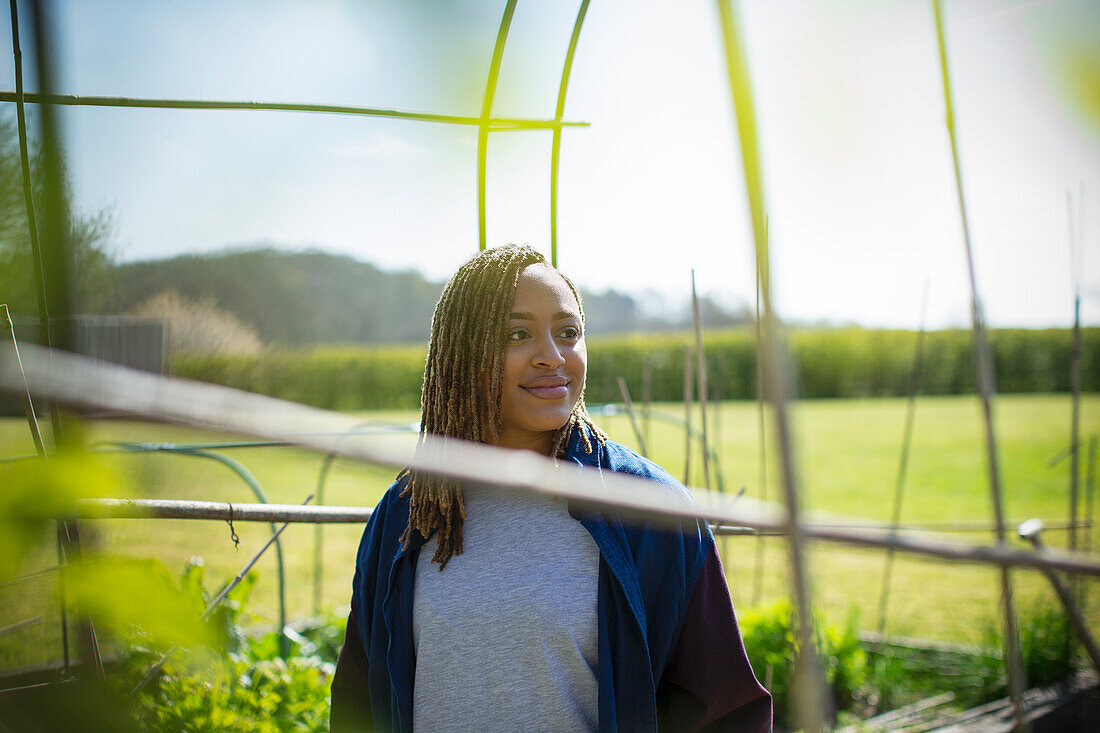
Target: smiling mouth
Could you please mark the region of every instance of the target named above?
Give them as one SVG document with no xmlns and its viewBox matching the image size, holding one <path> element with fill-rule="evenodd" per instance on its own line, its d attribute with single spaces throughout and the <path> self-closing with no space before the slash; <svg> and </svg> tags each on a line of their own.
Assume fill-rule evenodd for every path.
<svg viewBox="0 0 1100 733">
<path fill-rule="evenodd" d="M 550 400 L 561 399 L 568 396 L 568 382 L 564 382 L 549 384 L 537 384 L 529 386 L 521 385 L 521 388 L 536 398 Z"/>
</svg>

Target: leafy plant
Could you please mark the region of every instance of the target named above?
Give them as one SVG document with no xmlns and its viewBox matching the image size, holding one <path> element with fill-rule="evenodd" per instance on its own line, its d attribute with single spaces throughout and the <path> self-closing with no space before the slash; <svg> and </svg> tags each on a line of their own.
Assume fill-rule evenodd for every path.
<svg viewBox="0 0 1100 733">
<path fill-rule="evenodd" d="M 757 678 L 767 686 L 773 697 L 773 707 L 777 725 L 789 727 L 798 644 L 794 624 L 794 611 L 789 601 L 782 600 L 760 609 L 751 609 L 740 615 L 739 624 Z M 836 711 L 850 708 L 866 677 L 866 656 L 855 633 L 855 615 L 846 627 L 842 629 L 825 624 L 821 618 L 815 618 L 815 647 L 824 670 L 826 682 Z"/>
<path fill-rule="evenodd" d="M 278 630 L 253 638 L 242 625 L 252 618 L 246 603 L 257 578 L 252 572 L 227 597 L 208 620 L 210 638 L 219 655 L 191 660 L 184 649 L 170 659 L 153 681 L 137 695 L 131 712 L 142 728 L 152 730 L 266 732 L 324 730 L 327 726 L 330 687 L 336 658 L 343 636 L 343 622 L 338 619 L 316 619 L 293 637 L 292 654 L 287 660 L 279 658 Z M 132 639 L 122 654 L 124 673 L 116 683 L 131 690 L 160 656 L 139 639 Z M 203 584 L 204 574 L 201 558 L 192 558 L 183 572 L 180 585 L 191 597 L 207 604 L 210 597 Z"/>
</svg>

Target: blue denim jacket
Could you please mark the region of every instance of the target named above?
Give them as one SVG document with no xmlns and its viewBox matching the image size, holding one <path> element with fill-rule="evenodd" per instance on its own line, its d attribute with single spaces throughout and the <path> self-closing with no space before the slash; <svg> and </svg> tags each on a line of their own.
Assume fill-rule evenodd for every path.
<svg viewBox="0 0 1100 733">
<path fill-rule="evenodd" d="M 589 532 L 601 552 L 598 591 L 598 697 L 600 730 L 657 730 L 656 690 L 677 640 L 694 585 L 709 554 L 714 553 L 714 540 L 705 521 L 683 520 L 678 532 L 625 522 L 613 510 L 587 509 L 571 512 Z M 415 664 L 412 629 L 413 591 L 418 552 L 427 539 L 416 533 L 409 549 L 402 549 L 398 539 L 408 524 L 409 498 L 400 496 L 405 480 L 391 486 L 368 521 L 359 549 L 353 584 L 352 613 L 367 662 L 369 702 L 374 725 L 379 730 L 411 731 Z M 650 478 L 687 496 L 686 489 L 659 466 L 611 440 L 602 446 L 593 438 L 593 453 L 586 453 L 578 434 L 574 434 L 567 456 L 578 464 Z"/>
</svg>

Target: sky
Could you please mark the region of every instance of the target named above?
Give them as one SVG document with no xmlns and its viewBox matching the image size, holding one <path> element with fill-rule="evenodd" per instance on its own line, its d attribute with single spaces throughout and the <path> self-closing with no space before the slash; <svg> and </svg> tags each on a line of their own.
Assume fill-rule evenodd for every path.
<svg viewBox="0 0 1100 733">
<path fill-rule="evenodd" d="M 738 8 L 755 98 L 767 199 L 775 306 L 785 319 L 909 328 L 918 326 L 926 281 L 928 327 L 969 325 L 969 283 L 945 115 L 931 4 L 925 0 L 741 0 Z M 443 280 L 477 249 L 476 128 L 358 117 L 278 112 L 68 108 L 61 115 L 76 210 L 113 212 L 112 249 L 122 262 L 261 244 L 294 250 L 321 249 Z M 731 307 L 753 303 L 755 289 L 750 226 L 716 7 L 711 0 L 592 0 L 577 49 L 564 115 L 592 126 L 563 132 L 559 208 L 559 266 L 584 288 L 639 293 L 644 307 L 658 312 L 688 295 L 693 267 L 700 291 Z M 82 95 L 329 103 L 478 115 L 504 0 L 469 2 L 446 0 L 287 2 L 265 0 L 88 2 L 56 2 L 57 91 Z M 1082 81 L 1082 67 L 1096 75 L 1100 4 L 1092 0 L 944 0 L 963 182 L 982 304 L 992 326 L 1046 327 L 1072 324 L 1075 277 L 1081 284 L 1083 322 L 1100 325 L 1100 122 L 1095 88 Z M 505 50 L 494 115 L 552 118 L 566 49 L 579 2 L 520 0 Z M 494 132 L 488 150 L 488 243 L 525 242 L 549 254 L 550 132 Z M 28 7 L 21 8 L 25 64 L 32 67 Z M 14 89 L 13 62 L 0 55 L 0 87 Z M 10 27 L 3 23 L 0 47 L 10 48 Z M 1071 209 L 1077 241 L 1071 250 Z"/>
</svg>

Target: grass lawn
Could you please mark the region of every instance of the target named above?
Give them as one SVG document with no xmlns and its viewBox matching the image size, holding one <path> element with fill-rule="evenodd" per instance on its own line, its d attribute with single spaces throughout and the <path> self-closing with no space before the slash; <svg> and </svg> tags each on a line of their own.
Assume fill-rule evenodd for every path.
<svg viewBox="0 0 1100 733">
<path fill-rule="evenodd" d="M 880 521 L 890 519 L 905 410 L 904 399 L 807 400 L 794 406 L 793 419 L 804 504 L 808 509 Z M 902 522 L 991 519 L 992 512 L 979 406 L 975 397 L 929 397 L 918 401 Z M 1068 444 L 1070 403 L 1066 395 L 1010 395 L 996 400 L 995 415 L 1007 519 L 1014 523 L 1033 516 L 1055 521 L 1068 517 L 1069 464 L 1047 465 Z M 997 571 L 977 566 L 962 566 L 898 556 L 886 630 L 893 633 L 975 643 L 995 628 L 999 590 Z M 270 534 L 267 524 L 236 524 L 241 548 L 235 549 L 226 522 L 167 520 L 106 520 L 88 524 L 84 537 L 101 551 L 161 559 L 175 575 L 192 555 L 204 557 L 209 587 L 233 576 Z M 248 487 L 227 468 L 211 460 L 159 453 L 111 455 L 109 461 L 117 476 L 117 497 L 254 501 Z M 875 628 L 884 557 L 882 553 L 819 545 L 812 548 L 809 566 L 816 607 L 832 622 L 843 623 L 854 613 L 861 628 Z M 42 621 L 0 638 L 0 669 L 60 658 L 55 576 L 46 576 L 0 588 L 0 627 L 37 615 Z M 727 490 L 745 488 L 748 496 L 778 499 L 781 491 L 769 433 L 768 485 L 760 487 L 756 404 L 729 401 L 707 418 L 716 442 Z M 722 541 L 723 556 L 735 605 L 741 608 L 789 595 L 785 542 L 736 536 Z M 248 467 L 275 503 L 298 503 L 315 490 L 323 456 L 296 448 L 256 448 L 225 451 Z M 332 610 L 347 605 L 360 525 L 332 525 L 325 528 L 323 609 Z M 313 526 L 293 525 L 283 535 L 290 619 L 312 613 Z M 337 460 L 328 476 L 326 504 L 373 505 L 391 482 L 394 470 Z M 89 441 L 198 442 L 224 437 L 182 428 L 103 419 L 88 424 Z M 683 477 L 684 443 L 682 429 L 654 420 L 647 428 L 652 457 L 677 476 Z M 261 577 L 252 597 L 263 625 L 277 619 L 275 553 L 271 551 L 256 565 Z M 34 450 L 23 419 L 0 419 L 0 455 L 30 454 Z M 1020 607 L 1054 600 L 1045 580 L 1032 571 L 1016 571 L 1013 575 Z M 1100 433 L 1100 395 L 1082 400 L 1082 437 Z M 633 446 L 635 441 L 626 416 L 597 419 L 615 439 Z M 24 569 L 29 572 L 56 562 L 53 543 L 45 538 Z M 415 412 L 365 414 L 364 419 L 413 422 Z M 955 533 L 949 539 L 990 543 L 992 533 Z M 700 454 L 693 455 L 691 483 L 702 484 Z M 761 547 L 764 566 L 759 596 L 753 586 Z M 1049 544 L 1064 544 L 1066 532 L 1048 531 Z M 667 404 L 654 407 L 681 416 L 682 406 Z M 1092 627 L 1100 631 L 1100 614 L 1090 613 Z M 1092 597 L 1100 600 L 1100 585 L 1093 584 Z"/>
</svg>

